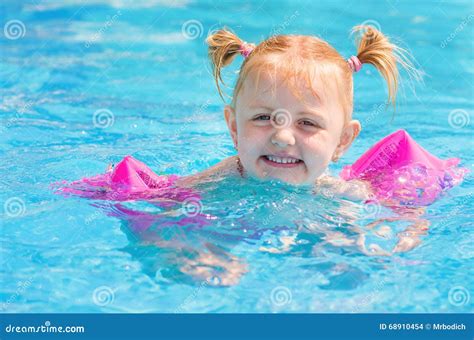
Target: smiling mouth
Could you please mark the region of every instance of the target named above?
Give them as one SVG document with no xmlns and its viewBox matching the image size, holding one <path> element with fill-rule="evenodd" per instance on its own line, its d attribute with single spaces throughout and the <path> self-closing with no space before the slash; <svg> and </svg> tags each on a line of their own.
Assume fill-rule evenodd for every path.
<svg viewBox="0 0 474 340">
<path fill-rule="evenodd" d="M 265 163 L 269 165 L 274 167 L 289 168 L 296 167 L 304 163 L 302 160 L 296 158 L 290 157 L 281 157 L 270 155 L 263 155 L 265 156 L 261 156 L 261 157 Z"/>
</svg>

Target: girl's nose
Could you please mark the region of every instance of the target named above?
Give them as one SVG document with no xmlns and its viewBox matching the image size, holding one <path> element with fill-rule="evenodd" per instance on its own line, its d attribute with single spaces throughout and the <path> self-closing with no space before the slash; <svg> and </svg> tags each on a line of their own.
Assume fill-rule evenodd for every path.
<svg viewBox="0 0 474 340">
<path fill-rule="evenodd" d="M 277 129 L 277 130 L 272 137 L 271 142 L 275 145 L 283 148 L 283 147 L 295 145 L 295 139 L 290 129 L 286 128 L 282 129 Z"/>
</svg>

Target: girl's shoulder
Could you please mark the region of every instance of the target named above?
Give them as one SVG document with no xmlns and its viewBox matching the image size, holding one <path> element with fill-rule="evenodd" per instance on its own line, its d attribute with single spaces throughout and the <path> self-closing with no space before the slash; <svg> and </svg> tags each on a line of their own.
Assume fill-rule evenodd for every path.
<svg viewBox="0 0 474 340">
<path fill-rule="evenodd" d="M 316 180 L 315 187 L 316 192 L 320 192 L 326 195 L 334 196 L 338 196 L 346 198 L 353 200 L 369 200 L 372 196 L 372 192 L 368 183 L 360 180 L 355 180 L 347 181 L 337 177 L 330 176 L 330 175 L 326 173 Z"/>
<path fill-rule="evenodd" d="M 191 175 L 180 178 L 176 183 L 180 186 L 192 186 L 197 185 L 204 182 L 212 181 L 232 175 L 239 175 L 239 166 L 240 162 L 237 156 L 232 156 L 223 160 L 209 168 L 201 172 Z"/>
</svg>

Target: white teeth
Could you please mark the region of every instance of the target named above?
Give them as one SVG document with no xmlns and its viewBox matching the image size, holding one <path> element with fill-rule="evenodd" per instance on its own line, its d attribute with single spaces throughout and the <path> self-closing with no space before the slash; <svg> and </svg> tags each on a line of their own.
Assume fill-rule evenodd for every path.
<svg viewBox="0 0 474 340">
<path fill-rule="evenodd" d="M 298 160 L 293 158 L 284 158 L 268 155 L 267 158 L 271 161 L 278 163 L 286 164 L 287 163 L 294 163 L 298 162 Z"/>
</svg>

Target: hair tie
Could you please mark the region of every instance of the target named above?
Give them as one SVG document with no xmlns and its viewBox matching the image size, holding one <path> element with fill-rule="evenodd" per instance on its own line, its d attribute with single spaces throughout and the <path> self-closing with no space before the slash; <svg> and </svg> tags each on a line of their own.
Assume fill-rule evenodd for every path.
<svg viewBox="0 0 474 340">
<path fill-rule="evenodd" d="M 256 46 L 255 44 L 251 43 L 243 42 L 240 46 L 239 51 L 244 58 L 247 58 L 252 52 Z"/>
<path fill-rule="evenodd" d="M 351 56 L 351 57 L 347 59 L 347 61 L 350 67 L 354 73 L 359 71 L 362 67 L 362 63 L 361 62 L 357 56 Z"/>
</svg>

